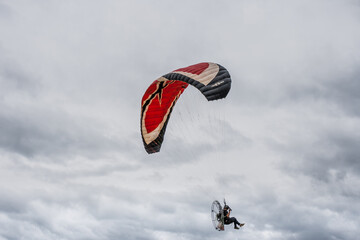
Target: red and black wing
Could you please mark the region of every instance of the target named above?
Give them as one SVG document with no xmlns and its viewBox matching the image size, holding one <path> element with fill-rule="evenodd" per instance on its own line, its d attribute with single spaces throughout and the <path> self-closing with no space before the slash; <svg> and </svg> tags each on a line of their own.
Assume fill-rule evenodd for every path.
<svg viewBox="0 0 360 240">
<path fill-rule="evenodd" d="M 231 86 L 231 80 L 229 72 L 225 68 L 218 64 L 205 62 L 178 69 L 163 76 L 154 81 L 148 88 L 143 96 L 141 106 L 141 132 L 145 150 L 149 153 L 159 152 L 163 141 L 166 128 L 172 110 L 180 96 L 189 84 L 199 89 L 202 94 L 210 101 L 225 98 L 230 90 Z"/>
</svg>

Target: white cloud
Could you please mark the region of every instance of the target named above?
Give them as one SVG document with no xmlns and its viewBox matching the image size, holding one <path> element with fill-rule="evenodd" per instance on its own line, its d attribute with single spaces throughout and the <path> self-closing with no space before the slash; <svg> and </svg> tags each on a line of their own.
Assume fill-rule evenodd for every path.
<svg viewBox="0 0 360 240">
<path fill-rule="evenodd" d="M 216 239 L 220 237 L 238 239 L 356 239 L 359 234 L 359 180 L 359 99 L 358 94 L 360 25 L 357 1 L 195 1 L 170 2 L 166 1 L 78 1 L 0 2 L 0 132 L 0 239 L 181 239 Z M 177 68 L 202 61 L 216 61 L 228 69 L 233 79 L 232 88 L 226 100 L 208 103 L 194 90 L 188 89 L 179 100 L 170 120 L 161 153 L 149 155 L 144 151 L 139 131 L 140 100 L 148 85 L 156 78 Z M 233 215 L 247 224 L 238 232 L 229 227 L 223 232 L 215 232 L 210 221 L 210 204 L 215 199 L 225 198 L 234 210 Z"/>
</svg>

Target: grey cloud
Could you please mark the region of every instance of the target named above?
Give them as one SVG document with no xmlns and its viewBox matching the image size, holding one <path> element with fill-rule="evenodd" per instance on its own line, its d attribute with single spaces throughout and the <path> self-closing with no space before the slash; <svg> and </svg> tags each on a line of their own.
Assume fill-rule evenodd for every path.
<svg viewBox="0 0 360 240">
<path fill-rule="evenodd" d="M 325 89 L 324 94 L 331 102 L 338 105 L 342 109 L 346 112 L 352 115 L 360 116 L 360 97 L 358 91 L 360 88 L 360 73 L 358 71 L 348 74 L 344 74 L 344 76 L 339 76 L 339 78 L 330 82 L 328 85 L 324 86 Z"/>
<path fill-rule="evenodd" d="M 320 180 L 329 182 L 331 180 L 341 180 L 345 178 L 348 171 L 358 176 L 360 172 L 359 161 L 360 153 L 358 147 L 360 143 L 360 138 L 354 133 L 348 134 L 341 131 L 341 125 L 338 130 L 334 129 L 327 132 L 315 131 L 318 135 L 317 140 L 312 142 L 302 143 L 298 142 L 290 143 L 286 150 L 288 153 L 293 152 L 289 155 L 289 159 L 284 159 L 283 163 L 286 168 L 293 171 L 300 172 Z"/>
<path fill-rule="evenodd" d="M 0 3 L 0 17 L 7 17 L 11 15 L 11 11 L 10 9 L 6 4 Z"/>
<path fill-rule="evenodd" d="M 28 157 L 33 157 L 36 155 L 60 155 L 77 154 L 81 153 L 95 156 L 94 150 L 98 151 L 100 148 L 104 151 L 112 150 L 117 151 L 125 147 L 127 144 L 120 144 L 121 139 L 111 139 L 98 134 L 94 130 L 79 124 L 75 124 L 60 115 L 51 116 L 52 112 L 47 116 L 47 112 L 43 112 L 41 117 L 28 117 L 22 118 L 15 116 L 11 117 L 2 115 L 0 121 L 1 131 L 2 133 L 0 142 L 2 147 L 18 153 Z"/>
<path fill-rule="evenodd" d="M 179 4 L 160 2 L 110 1 L 100 5 L 96 2 L 64 3 L 49 1 L 36 4 L 22 2 L 0 3 L 0 24 L 2 28 L 0 67 L 0 151 L 1 155 L 0 196 L 0 239 L 8 239 L 99 239 L 216 239 L 220 238 L 271 239 L 357 239 L 358 233 L 359 199 L 359 137 L 351 129 L 357 130 L 359 98 L 358 72 L 348 69 L 357 69 L 358 22 L 358 8 L 352 0 L 342 2 L 318 0 L 305 2 L 273 1 L 187 2 Z M 228 68 L 234 81 L 226 106 L 230 106 L 232 123 L 222 116 L 196 126 L 198 119 L 193 116 L 180 125 L 174 115 L 169 124 L 162 151 L 158 154 L 147 155 L 142 146 L 139 128 L 140 99 L 148 84 L 161 75 L 179 67 L 207 60 L 218 62 Z M 234 216 L 247 224 L 239 233 L 228 227 L 225 232 L 216 232 L 211 225 L 209 208 L 213 200 L 224 195 L 234 210 Z M 223 164 L 212 158 L 212 153 L 226 157 L 229 168 L 214 169 Z M 189 101 L 192 110 L 199 112 L 202 106 Z M 239 128 L 238 116 L 247 118 Z M 248 162 L 236 162 L 240 156 L 246 158 Z M 269 119 L 280 123 L 269 125 Z M 27 36 L 25 45 L 21 36 Z M 171 131 L 172 127 L 182 132 Z"/>
<path fill-rule="evenodd" d="M 359 115 L 360 103 L 359 95 L 357 91 L 360 89 L 359 79 L 359 75 L 357 71 L 351 72 L 338 73 L 333 76 L 326 76 L 327 78 L 322 77 L 320 78 L 316 77 L 313 79 L 314 83 L 312 84 L 307 83 L 305 84 L 295 84 L 285 88 L 283 97 L 279 99 L 278 105 L 291 105 L 294 103 L 299 104 L 300 101 L 306 104 L 322 103 L 329 106 L 336 106 L 341 111 L 343 111 L 347 114 L 357 116 Z"/>
<path fill-rule="evenodd" d="M 355 132 L 349 133 L 341 126 L 337 126 L 332 129 L 317 129 L 312 132 L 317 136 L 315 141 L 293 141 L 286 144 L 284 155 L 281 164 L 281 169 L 287 174 L 295 179 L 298 179 L 299 188 L 304 184 L 310 184 L 316 193 L 308 193 L 305 198 L 298 201 L 294 199 L 286 205 L 282 204 L 277 206 L 282 209 L 273 209 L 269 211 L 275 219 L 274 224 L 286 231 L 292 229 L 291 232 L 296 234 L 295 239 L 307 239 L 311 238 L 322 239 L 356 239 L 357 232 L 353 230 L 347 231 L 340 231 L 331 227 L 331 225 L 341 221 L 348 221 L 350 225 L 355 222 L 358 214 L 360 210 L 360 206 L 356 203 L 359 199 L 360 193 L 354 186 L 359 182 L 359 167 L 358 161 L 360 154 L 358 147 L 360 143 L 359 138 Z M 288 215 L 294 215 L 294 221 L 297 225 L 294 230 L 288 223 Z M 285 213 L 284 217 L 281 217 L 280 213 Z M 331 213 L 327 218 L 327 212 Z"/>
<path fill-rule="evenodd" d="M 130 239 L 158 239 L 152 234 L 153 230 L 175 234 L 181 234 L 191 229 L 195 232 L 188 236 L 197 235 L 202 236 L 205 232 L 196 233 L 198 228 L 194 214 L 196 210 L 188 207 L 186 202 L 181 203 L 183 198 L 180 193 L 174 194 L 160 193 L 160 197 L 157 193 L 142 192 L 143 200 L 140 200 L 135 192 L 123 189 L 115 188 L 94 187 L 90 192 L 88 186 L 79 186 L 78 190 L 85 190 L 87 191 L 68 192 L 68 196 L 64 195 L 59 198 L 55 196 L 48 196 L 37 201 L 41 195 L 47 194 L 44 192 L 39 196 L 31 198 L 27 198 L 28 201 L 27 208 L 21 212 L 7 214 L 11 223 L 26 226 L 27 230 L 19 228 L 12 228 L 10 232 L 2 236 L 16 238 L 26 234 L 32 239 L 38 238 L 38 234 L 42 235 L 41 240 L 47 237 L 61 239 L 66 239 L 71 236 L 81 239 L 91 239 L 121 237 L 127 236 Z M 71 225 L 71 221 L 77 221 L 77 218 L 83 219 L 83 223 L 79 225 Z M 118 207 L 107 206 L 108 200 L 117 202 Z M 178 220 L 170 220 L 180 213 Z M 140 228 L 143 231 L 135 231 Z M 72 215 L 74 219 L 68 218 Z M 140 212 L 137 208 L 143 209 Z M 192 200 L 197 199 L 193 196 Z"/>
<path fill-rule="evenodd" d="M 38 82 L 34 79 L 29 78 L 29 74 L 24 73 L 21 69 L 14 66 L 6 66 L 8 67 L 3 67 L 0 71 L 0 77 L 1 83 L 3 87 L 2 91 L 3 90 L 11 91 L 18 90 L 26 94 L 26 93 L 30 94 L 35 93 L 35 92 L 39 86 Z M 7 92 L 3 92 L 4 95 Z"/>
<path fill-rule="evenodd" d="M 1 93 L 0 100 L 4 101 L 5 97 L 12 99 L 12 98 L 27 99 L 28 96 L 31 99 L 37 96 L 42 87 L 40 83 L 39 78 L 31 74 L 26 71 L 20 66 L 13 61 L 3 56 L 0 56 L 0 82 L 1 86 L 0 93 Z M 0 51 L 2 50 L 0 45 Z"/>
<path fill-rule="evenodd" d="M 11 192 L 9 193 L 10 192 L 6 193 L 3 193 L 1 198 L 0 201 L 0 211 L 4 213 L 18 213 L 23 211 L 25 207 L 23 203 L 21 198 L 19 198 L 19 196 Z"/>
</svg>

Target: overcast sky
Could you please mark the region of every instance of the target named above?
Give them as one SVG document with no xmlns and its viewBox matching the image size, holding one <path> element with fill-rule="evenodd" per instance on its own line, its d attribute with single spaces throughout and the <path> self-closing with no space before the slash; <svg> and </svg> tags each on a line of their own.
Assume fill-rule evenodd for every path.
<svg viewBox="0 0 360 240">
<path fill-rule="evenodd" d="M 252 240 L 359 239 L 360 232 L 360 2 L 356 0 L 198 0 L 169 1 L 165 0 L 123 0 L 119 1 L 53 0 L 16 1 L 0 0 L 0 240 L 99 239 L 107 240 L 240 239 Z M 169 123 L 161 153 L 149 155 L 144 150 L 140 134 L 140 101 L 148 85 L 158 77 L 175 69 L 205 61 L 216 62 L 227 68 L 232 78 L 232 88 L 226 100 L 209 102 L 195 89 L 188 88 L 177 103 Z M 225 198 L 233 210 L 232 215 L 245 224 L 239 231 L 227 226 L 225 232 L 216 232 L 210 218 L 210 204 L 216 199 L 221 201 Z"/>
</svg>

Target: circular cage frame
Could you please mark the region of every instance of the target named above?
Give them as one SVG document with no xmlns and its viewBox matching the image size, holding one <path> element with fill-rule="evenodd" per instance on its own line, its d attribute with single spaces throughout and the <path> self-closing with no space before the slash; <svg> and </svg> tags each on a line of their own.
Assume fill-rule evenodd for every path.
<svg viewBox="0 0 360 240">
<path fill-rule="evenodd" d="M 211 216 L 213 225 L 216 230 L 220 231 L 224 231 L 224 218 L 223 209 L 219 201 L 216 200 L 212 203 L 211 208 Z"/>
</svg>

